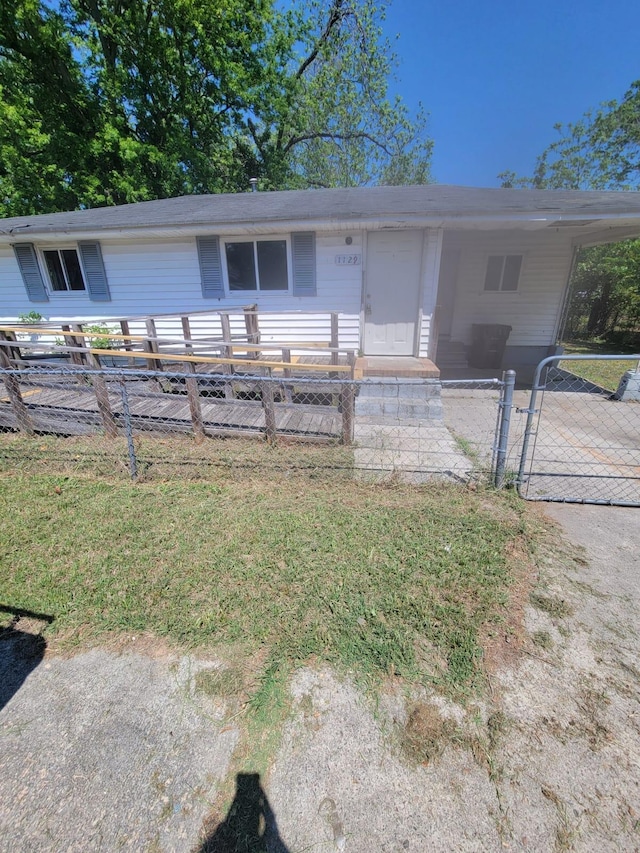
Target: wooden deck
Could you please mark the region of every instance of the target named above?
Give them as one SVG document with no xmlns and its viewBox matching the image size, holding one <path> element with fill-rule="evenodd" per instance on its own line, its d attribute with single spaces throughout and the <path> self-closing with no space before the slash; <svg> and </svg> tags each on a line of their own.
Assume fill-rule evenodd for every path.
<svg viewBox="0 0 640 853">
<path fill-rule="evenodd" d="M 22 396 L 35 432 L 63 435 L 80 435 L 102 432 L 103 424 L 94 387 L 51 376 L 33 384 L 21 382 Z M 159 382 L 128 380 L 126 386 L 133 430 L 167 434 L 193 432 L 193 424 L 187 393 L 170 393 L 159 387 Z M 275 425 L 277 434 L 318 440 L 340 438 L 342 417 L 336 406 L 281 401 L 275 403 Z M 217 399 L 200 395 L 200 407 L 205 434 L 213 435 L 245 433 L 256 435 L 266 433 L 265 410 L 259 400 Z M 107 382 L 108 399 L 115 423 L 119 428 L 124 426 L 123 402 L 119 384 Z M 19 425 L 9 397 L 0 396 L 0 429 L 17 429 Z"/>
</svg>

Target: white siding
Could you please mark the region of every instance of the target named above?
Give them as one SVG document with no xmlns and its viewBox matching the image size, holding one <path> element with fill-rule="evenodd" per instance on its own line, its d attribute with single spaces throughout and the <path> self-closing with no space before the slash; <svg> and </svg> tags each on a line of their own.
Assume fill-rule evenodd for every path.
<svg viewBox="0 0 640 853">
<path fill-rule="evenodd" d="M 422 285 L 423 291 L 421 328 L 420 326 L 419 357 L 428 357 L 430 349 L 430 344 L 432 320 L 436 304 L 443 231 L 438 229 L 429 229 L 426 234 L 423 256 Z"/>
<path fill-rule="evenodd" d="M 473 323 L 498 323 L 513 326 L 508 342 L 510 346 L 544 346 L 554 343 L 554 333 L 570 268 L 572 253 L 570 237 L 558 232 L 478 232 L 471 233 L 449 232 L 444 239 L 447 247 L 461 249 L 452 327 L 452 338 L 467 343 L 471 341 L 471 327 Z M 523 254 L 523 263 L 517 292 L 489 292 L 483 290 L 487 261 L 489 254 Z"/>
<path fill-rule="evenodd" d="M 335 263 L 336 254 L 362 253 L 362 238 L 357 232 L 349 232 L 353 242 L 347 248 L 344 233 L 325 233 L 316 235 L 317 293 L 316 297 L 295 297 L 288 293 L 238 293 L 222 300 L 203 299 L 201 289 L 196 240 L 154 241 L 100 241 L 111 294 L 111 302 L 95 304 L 83 293 L 52 293 L 48 303 L 29 303 L 12 249 L 8 246 L 0 246 L 0 318 L 6 321 L 33 310 L 50 320 L 89 320 L 162 314 L 180 315 L 189 312 L 228 309 L 258 303 L 262 343 L 296 341 L 330 341 L 330 321 L 328 311 L 340 312 L 340 345 L 358 349 L 361 298 L 362 266 L 342 266 Z M 218 335 L 220 331 L 218 318 L 199 317 L 192 321 L 192 333 Z M 161 334 L 183 335 L 178 318 L 174 321 L 158 321 L 157 328 Z M 232 320 L 232 331 L 239 335 L 245 328 L 241 314 Z M 132 322 L 131 333 L 143 332 L 144 326 Z M 284 318 L 281 312 L 297 312 L 296 316 Z M 40 241 L 37 248 L 47 248 Z"/>
<path fill-rule="evenodd" d="M 331 310 L 340 313 L 340 345 L 349 348 L 359 349 L 362 282 L 362 265 L 344 266 L 335 263 L 336 254 L 363 254 L 363 234 L 356 231 L 316 234 L 317 290 L 316 297 L 295 297 L 288 293 L 239 293 L 219 301 L 202 298 L 196 239 L 131 241 L 106 240 L 101 243 L 112 299 L 109 303 L 92 303 L 85 293 L 52 293 L 49 303 L 30 303 L 11 247 L 0 245 L 0 318 L 10 321 L 34 309 L 50 320 L 85 320 L 165 314 L 175 316 L 174 320 L 158 320 L 158 333 L 182 337 L 179 315 L 190 312 L 238 308 L 254 302 L 258 304 L 262 342 L 329 342 Z M 452 338 L 470 343 L 472 323 L 504 323 L 514 327 L 508 342 L 512 346 L 547 346 L 552 340 L 571 261 L 570 237 L 563 233 L 511 231 L 445 232 L 443 246 L 461 249 L 452 332 Z M 422 271 L 422 313 L 418 349 L 420 356 L 428 356 L 432 318 L 437 296 L 437 280 L 443 241 L 441 229 L 427 229 L 424 247 Z M 488 254 L 523 253 L 524 259 L 518 292 L 484 292 L 484 279 Z M 193 334 L 220 335 L 219 319 L 205 316 L 192 319 Z M 245 321 L 240 310 L 232 319 L 232 333 L 243 334 Z M 130 331 L 144 333 L 144 326 L 132 322 Z M 349 234 L 353 242 L 347 247 L 345 237 Z"/>
</svg>

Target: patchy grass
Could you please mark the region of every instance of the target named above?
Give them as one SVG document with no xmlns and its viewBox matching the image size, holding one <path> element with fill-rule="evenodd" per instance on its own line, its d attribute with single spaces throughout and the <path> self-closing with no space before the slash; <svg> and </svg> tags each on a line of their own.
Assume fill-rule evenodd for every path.
<svg viewBox="0 0 640 853">
<path fill-rule="evenodd" d="M 305 473 L 275 468 L 267 475 L 263 468 L 212 467 L 210 482 L 181 481 L 133 483 L 51 473 L 57 463 L 50 462 L 47 474 L 12 473 L 1 477 L 0 543 L 4 567 L 0 577 L 0 603 L 55 615 L 46 637 L 63 645 L 97 641 L 112 632 L 147 632 L 187 647 L 241 646 L 247 658 L 263 656 L 263 679 L 251 700 L 257 712 L 279 705 L 283 675 L 293 666 L 312 660 L 323 660 L 368 682 L 392 673 L 408 681 L 435 683 L 450 691 L 467 691 L 481 684 L 481 631 L 505 615 L 510 580 L 509 543 L 522 534 L 524 521 L 517 503 L 508 497 L 441 484 L 425 487 L 359 483 L 346 479 L 316 480 L 314 467 Z M 426 645 L 433 649 L 437 666 L 422 665 L 420 650 Z"/>
<path fill-rule="evenodd" d="M 565 618 L 573 614 L 573 608 L 563 599 L 557 596 L 551 596 L 538 592 L 533 592 L 530 597 L 531 604 L 536 608 L 546 613 L 551 617 L 557 619 Z"/>
<path fill-rule="evenodd" d="M 549 631 L 540 630 L 534 632 L 532 635 L 532 641 L 535 645 L 544 650 L 550 650 L 553 646 L 553 641 Z"/>
<path fill-rule="evenodd" d="M 587 380 L 607 390 L 615 391 L 625 371 L 636 368 L 637 362 L 629 360 L 599 360 L 595 359 L 582 361 L 559 361 L 559 367 Z M 566 354 L 585 355 L 607 355 L 612 354 L 610 345 L 600 342 L 585 342 L 568 343 L 564 345 Z"/>
<path fill-rule="evenodd" d="M 163 481 L 178 477 L 183 481 L 242 481 L 254 475 L 267 477 L 296 471 L 314 480 L 351 479 L 353 470 L 353 450 L 333 443 L 317 444 L 281 437 L 275 447 L 267 445 L 257 437 L 218 437 L 199 444 L 189 435 L 150 435 L 135 436 L 138 482 Z M 91 476 L 129 478 L 129 464 L 127 444 L 125 438 L 108 439 L 100 435 L 61 438 L 53 435 L 42 435 L 31 438 L 18 434 L 0 434 L 0 472 L 41 473 L 43 464 L 50 471 L 63 475 L 87 474 Z"/>
<path fill-rule="evenodd" d="M 443 717 L 439 709 L 434 705 L 428 702 L 417 702 L 412 708 L 402 734 L 401 745 L 404 755 L 413 763 L 428 765 L 441 756 L 445 749 L 454 739 L 458 732 L 458 727 L 454 721 Z"/>
<path fill-rule="evenodd" d="M 210 697 L 223 697 L 227 699 L 236 699 L 244 694 L 247 688 L 245 671 L 238 667 L 223 667 L 217 668 L 200 670 L 195 676 L 195 689 L 200 692 Z"/>
</svg>

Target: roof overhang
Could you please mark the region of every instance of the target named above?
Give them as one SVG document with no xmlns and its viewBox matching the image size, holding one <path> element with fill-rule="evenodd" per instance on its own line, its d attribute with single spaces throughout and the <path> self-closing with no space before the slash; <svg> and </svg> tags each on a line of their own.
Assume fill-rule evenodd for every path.
<svg viewBox="0 0 640 853">
<path fill-rule="evenodd" d="M 0 220 L 0 242 L 94 239 L 110 240 L 177 239 L 204 234 L 258 234 L 288 231 L 349 232 L 384 229 L 429 228 L 468 231 L 543 231 L 563 233 L 581 243 L 586 234 L 593 240 L 616 239 L 623 230 L 640 229 L 640 192 L 596 192 L 462 187 L 432 184 L 401 187 L 371 187 L 213 195 L 195 195 L 109 207 L 11 218 Z"/>
<path fill-rule="evenodd" d="M 102 227 L 96 228 L 38 226 L 36 216 L 32 225 L 25 225 L 0 233 L 0 245 L 34 241 L 47 242 L 77 240 L 120 240 L 161 239 L 178 240 L 203 235 L 217 234 L 227 236 L 268 234 L 306 230 L 320 232 L 361 232 L 375 230 L 430 228 L 463 231 L 542 231 L 564 233 L 571 237 L 575 245 L 591 245 L 603 242 L 611 242 L 640 235 L 640 218 L 609 214 L 598 218 L 584 216 L 584 225 L 573 214 L 565 223 L 556 211 L 547 215 L 520 214 L 511 216 L 420 216 L 302 220 L 298 219 L 238 222 L 203 223 L 175 226 Z"/>
</svg>

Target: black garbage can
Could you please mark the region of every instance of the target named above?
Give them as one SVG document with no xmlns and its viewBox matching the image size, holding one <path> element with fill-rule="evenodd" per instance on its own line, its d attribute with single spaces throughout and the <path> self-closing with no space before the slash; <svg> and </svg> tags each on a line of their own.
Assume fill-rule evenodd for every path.
<svg viewBox="0 0 640 853">
<path fill-rule="evenodd" d="M 469 353 L 469 363 L 471 367 L 497 369 L 501 367 L 507 340 L 512 329 L 510 325 L 494 324 L 472 324 L 472 341 Z"/>
</svg>

